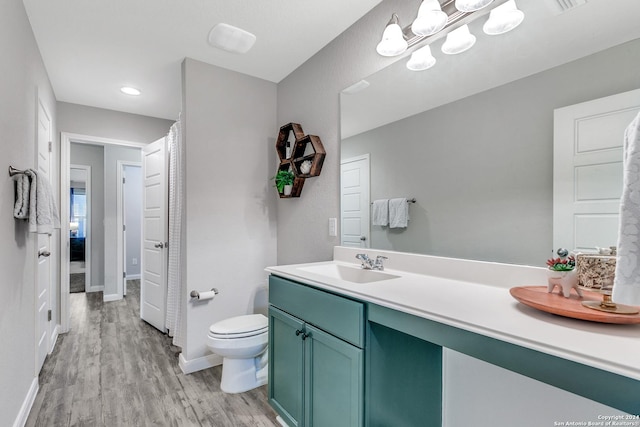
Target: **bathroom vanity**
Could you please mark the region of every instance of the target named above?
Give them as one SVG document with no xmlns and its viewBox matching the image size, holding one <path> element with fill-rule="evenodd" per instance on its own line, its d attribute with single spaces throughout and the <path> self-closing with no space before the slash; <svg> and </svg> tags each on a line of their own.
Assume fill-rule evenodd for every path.
<svg viewBox="0 0 640 427">
<path fill-rule="evenodd" d="M 383 251 L 336 247 L 332 262 L 269 267 L 270 281 L 269 401 L 289 426 L 439 426 L 443 424 L 443 351 L 449 349 L 601 403 L 629 415 L 632 422 L 640 412 L 640 326 L 600 324 L 559 317 L 521 305 L 509 295 L 510 286 L 546 284 L 546 269 Z M 362 270 L 354 255 L 363 252 L 388 257 L 384 271 Z M 514 420 L 504 420 L 505 425 L 513 425 Z"/>
</svg>

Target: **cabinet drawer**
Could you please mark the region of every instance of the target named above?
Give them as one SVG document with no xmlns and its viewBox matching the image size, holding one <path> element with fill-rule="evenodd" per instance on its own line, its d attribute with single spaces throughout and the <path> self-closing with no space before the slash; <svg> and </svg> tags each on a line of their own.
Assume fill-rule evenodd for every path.
<svg viewBox="0 0 640 427">
<path fill-rule="evenodd" d="M 269 302 L 280 309 L 324 330 L 358 347 L 364 347 L 364 304 L 355 301 L 271 275 L 269 279 Z"/>
</svg>

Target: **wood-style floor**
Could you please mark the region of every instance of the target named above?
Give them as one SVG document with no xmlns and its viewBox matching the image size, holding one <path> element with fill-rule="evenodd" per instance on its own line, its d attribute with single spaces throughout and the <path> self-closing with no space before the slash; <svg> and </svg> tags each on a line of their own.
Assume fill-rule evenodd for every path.
<svg viewBox="0 0 640 427">
<path fill-rule="evenodd" d="M 186 375 L 179 369 L 177 355 L 180 349 L 171 344 L 171 339 L 139 319 L 139 286 L 129 281 L 127 297 L 120 301 L 102 303 L 102 292 L 71 294 L 71 331 L 59 336 L 54 352 L 46 359 L 39 378 L 40 388 L 26 425 L 31 426 L 99 426 L 110 427 L 167 426 L 210 426 L 221 427 L 232 426 L 277 427 L 276 415 L 267 403 L 266 386 L 239 395 L 226 394 L 220 391 L 221 366 Z"/>
</svg>

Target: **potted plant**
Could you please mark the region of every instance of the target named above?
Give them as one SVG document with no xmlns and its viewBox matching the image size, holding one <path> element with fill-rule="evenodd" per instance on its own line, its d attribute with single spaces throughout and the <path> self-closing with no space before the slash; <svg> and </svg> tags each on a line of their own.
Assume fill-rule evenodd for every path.
<svg viewBox="0 0 640 427">
<path fill-rule="evenodd" d="M 564 258 L 552 258 L 547 260 L 547 265 L 549 269 L 554 272 L 566 272 L 573 271 L 575 267 L 575 258 L 572 256 Z M 565 274 L 558 274 L 558 276 L 562 276 Z"/>
<path fill-rule="evenodd" d="M 273 179 L 274 179 L 275 183 L 275 187 L 277 188 L 278 192 L 285 195 L 285 196 L 289 196 L 291 193 L 294 181 L 294 175 L 292 171 L 288 170 L 279 170 Z"/>
<path fill-rule="evenodd" d="M 576 273 L 574 272 L 576 264 L 574 256 L 568 256 L 570 257 L 552 258 L 547 260 L 548 272 L 548 292 L 551 293 L 557 285 L 559 287 L 564 297 L 569 298 L 571 289 L 575 289 L 579 297 L 582 297 L 582 293 L 578 286 L 578 278 Z"/>
</svg>

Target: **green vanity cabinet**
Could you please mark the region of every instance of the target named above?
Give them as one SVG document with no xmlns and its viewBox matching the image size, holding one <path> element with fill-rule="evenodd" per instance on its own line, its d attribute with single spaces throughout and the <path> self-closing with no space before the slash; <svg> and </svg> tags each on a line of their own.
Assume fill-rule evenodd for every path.
<svg viewBox="0 0 640 427">
<path fill-rule="evenodd" d="M 290 427 L 325 427 L 355 427 L 363 425 L 364 377 L 364 305 L 358 302 L 271 275 L 270 281 L 269 334 L 269 403 Z"/>
</svg>

